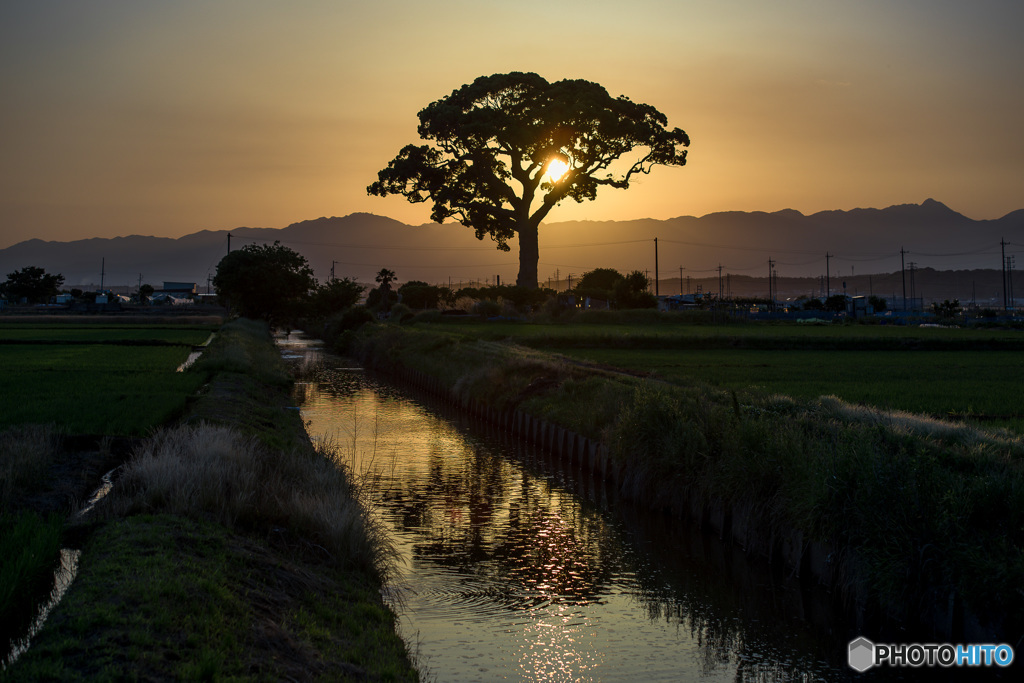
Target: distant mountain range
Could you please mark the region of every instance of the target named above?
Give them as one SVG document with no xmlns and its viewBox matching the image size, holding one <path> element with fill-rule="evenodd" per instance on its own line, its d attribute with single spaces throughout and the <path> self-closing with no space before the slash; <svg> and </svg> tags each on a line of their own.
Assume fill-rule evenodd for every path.
<svg viewBox="0 0 1024 683">
<path fill-rule="evenodd" d="M 832 291 L 841 291 L 840 281 L 902 271 L 900 266 L 943 271 L 1001 270 L 1003 252 L 1009 257 L 1024 250 L 1024 208 L 995 220 L 973 220 L 930 198 L 921 204 L 803 214 L 792 209 L 775 212 L 725 212 L 663 220 L 579 221 L 546 224 L 541 227 L 539 274 L 544 284 L 558 280 L 563 284 L 598 266 L 655 273 L 655 237 L 657 242 L 658 275 L 667 293 L 676 293 L 682 279 L 717 291 L 718 274 L 740 281 L 768 277 L 770 259 L 779 278 L 829 278 Z M 334 274 L 368 283 L 382 266 L 396 271 L 400 282 L 414 279 L 455 285 L 476 280 L 513 284 L 518 268 L 518 244 L 513 240 L 510 252 L 499 252 L 491 240 L 477 241 L 471 230 L 457 224 L 412 226 L 370 213 L 301 221 L 280 229 L 242 227 L 226 230 L 197 232 L 177 239 L 137 236 L 56 242 L 33 239 L 0 250 L 0 276 L 29 265 L 64 274 L 67 286 L 100 285 L 137 287 L 139 279 L 158 288 L 166 281 L 197 282 L 203 292 L 229 246 L 234 250 L 254 241 L 279 242 L 305 255 L 321 281 Z"/>
</svg>

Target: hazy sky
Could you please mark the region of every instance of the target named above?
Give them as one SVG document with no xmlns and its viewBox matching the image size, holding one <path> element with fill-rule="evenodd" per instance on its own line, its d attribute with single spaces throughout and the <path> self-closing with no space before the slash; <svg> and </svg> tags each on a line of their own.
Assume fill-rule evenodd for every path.
<svg viewBox="0 0 1024 683">
<path fill-rule="evenodd" d="M 581 78 L 601 83 L 611 93 L 656 106 L 693 138 L 686 168 L 659 168 L 626 191 L 605 188 L 595 202 L 562 204 L 548 220 L 664 218 L 726 210 L 823 210 L 919 203 L 930 196 L 973 218 L 996 218 L 1024 206 L 1024 4 L 1018 0 L 631 0 L 369 2 L 238 0 L 3 0 L 0 14 L 0 248 L 31 237 L 61 240 L 134 234 L 176 236 L 200 230 L 243 226 L 281 227 L 302 219 L 367 211 L 416 224 L 429 221 L 427 206 L 366 196 L 365 188 L 403 145 L 415 141 L 418 110 L 482 74 L 533 70 L 548 79 Z"/>
</svg>

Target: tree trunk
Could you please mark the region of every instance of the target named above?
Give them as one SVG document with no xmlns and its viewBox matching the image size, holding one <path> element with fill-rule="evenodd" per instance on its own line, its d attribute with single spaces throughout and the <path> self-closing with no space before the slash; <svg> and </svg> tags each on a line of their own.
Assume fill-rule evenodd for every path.
<svg viewBox="0 0 1024 683">
<path fill-rule="evenodd" d="M 519 272 L 516 282 L 517 286 L 533 289 L 538 288 L 538 263 L 539 257 L 538 234 L 538 224 L 532 221 L 524 221 L 517 230 L 519 241 Z"/>
</svg>

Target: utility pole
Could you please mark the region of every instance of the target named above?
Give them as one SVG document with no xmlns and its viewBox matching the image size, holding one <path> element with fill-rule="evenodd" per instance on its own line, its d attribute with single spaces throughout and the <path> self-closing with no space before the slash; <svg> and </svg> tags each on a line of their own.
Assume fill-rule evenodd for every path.
<svg viewBox="0 0 1024 683">
<path fill-rule="evenodd" d="M 1007 306 L 1008 310 L 1016 310 L 1013 283 L 1013 272 L 1015 265 L 1015 255 L 1006 256 L 1006 265 L 1007 277 L 1006 275 Z"/>
<path fill-rule="evenodd" d="M 719 290 L 718 295 L 720 302 L 723 297 L 723 286 L 722 271 L 723 267 L 720 263 L 717 269 L 718 269 Z"/>
<path fill-rule="evenodd" d="M 835 257 L 827 252 L 826 253 L 826 298 L 831 295 L 830 290 L 830 258 Z"/>
<path fill-rule="evenodd" d="M 916 262 L 910 262 L 909 266 L 910 272 L 911 294 L 910 295 L 912 306 L 916 298 L 915 277 Z"/>
<path fill-rule="evenodd" d="M 1006 268 L 1007 261 L 1005 251 L 1006 241 L 1002 237 L 1000 242 L 1001 248 L 1002 271 L 1003 291 L 1003 295 L 1004 311 L 1008 309 L 1007 266 Z"/>
<path fill-rule="evenodd" d="M 334 260 L 332 260 L 331 273 L 331 279 L 332 283 L 336 278 L 335 277 L 335 266 L 338 262 Z"/>
<path fill-rule="evenodd" d="M 775 299 L 773 289 L 772 275 L 773 271 L 773 261 L 770 257 L 768 260 L 769 274 L 768 272 L 769 295 L 769 311 L 774 310 L 774 303 Z"/>
<path fill-rule="evenodd" d="M 227 234 L 227 253 L 230 254 L 231 248 L 231 243 L 230 245 L 231 239 L 231 235 L 229 231 Z"/>
<path fill-rule="evenodd" d="M 100 291 L 102 292 L 104 288 L 105 278 L 105 257 L 102 257 L 101 264 L 101 284 Z"/>
<path fill-rule="evenodd" d="M 906 282 L 905 261 L 905 257 L 906 251 L 901 245 L 901 269 L 903 292 L 903 310 L 905 313 L 907 309 L 906 304 Z"/>
<path fill-rule="evenodd" d="M 683 272 L 683 268 L 681 265 L 679 268 L 679 283 L 680 293 L 679 291 L 680 296 L 682 296 L 684 292 L 683 291 L 683 275 L 682 270 Z"/>
<path fill-rule="evenodd" d="M 659 285 L 658 280 L 659 276 L 658 257 L 658 239 L 657 237 L 654 238 L 655 256 L 655 296 L 658 297 L 659 293 Z"/>
</svg>

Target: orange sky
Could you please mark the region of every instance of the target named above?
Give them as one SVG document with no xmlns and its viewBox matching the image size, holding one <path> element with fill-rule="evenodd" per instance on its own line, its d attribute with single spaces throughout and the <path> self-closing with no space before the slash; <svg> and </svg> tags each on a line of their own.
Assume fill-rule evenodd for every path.
<svg viewBox="0 0 1024 683">
<path fill-rule="evenodd" d="M 1024 3 L 1002 0 L 886 0 L 668 1 L 464 1 L 351 3 L 334 0 L 279 2 L 260 0 L 141 2 L 134 0 L 5 0 L 0 9 L 0 248 L 34 237 L 57 240 L 137 234 L 168 236 L 241 226 L 279 227 L 308 218 L 368 211 L 415 224 L 429 221 L 427 206 L 366 196 L 365 187 L 405 143 L 416 142 L 417 111 L 481 74 L 532 70 L 551 80 L 581 77 L 658 108 L 693 138 L 687 167 L 656 169 L 625 192 L 604 188 L 595 202 L 562 204 L 548 220 L 662 218 L 727 210 L 822 210 L 918 203 L 931 196 L 973 218 L 996 218 L 1024 206 L 1024 137 L 1019 131 L 1024 102 Z"/>
</svg>

